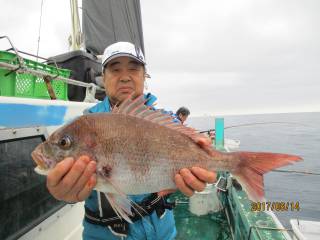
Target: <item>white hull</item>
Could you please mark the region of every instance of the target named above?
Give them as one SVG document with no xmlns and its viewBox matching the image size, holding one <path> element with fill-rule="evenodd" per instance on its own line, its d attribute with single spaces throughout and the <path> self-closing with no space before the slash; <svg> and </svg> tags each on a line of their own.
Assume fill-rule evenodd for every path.
<svg viewBox="0 0 320 240">
<path fill-rule="evenodd" d="M 83 230 L 82 221 L 84 214 L 84 208 L 83 203 L 79 203 L 75 204 L 68 204 L 45 220 L 26 234 L 19 238 L 19 240 L 82 240 L 82 232 Z"/>
<path fill-rule="evenodd" d="M 5 97 L 0 97 L 0 140 L 13 139 L 18 139 L 41 134 L 46 137 L 59 127 L 64 124 L 83 114 L 84 110 L 94 105 L 93 103 L 75 102 L 55 100 L 30 99 L 26 98 Z M 67 204 L 50 216 L 17 239 L 26 240 L 77 240 L 82 239 L 82 223 L 84 215 L 84 202 L 75 204 Z M 43 216 L 38 216 L 40 220 Z M 31 159 L 29 164 L 32 164 Z"/>
</svg>

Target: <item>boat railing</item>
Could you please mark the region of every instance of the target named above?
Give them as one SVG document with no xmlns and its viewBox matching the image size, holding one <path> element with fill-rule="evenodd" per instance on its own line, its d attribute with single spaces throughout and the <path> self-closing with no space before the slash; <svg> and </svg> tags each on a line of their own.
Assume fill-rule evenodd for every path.
<svg viewBox="0 0 320 240">
<path fill-rule="evenodd" d="M 251 202 L 244 191 L 242 189 L 241 185 L 235 181 L 230 173 L 226 172 L 220 172 L 219 176 L 227 179 L 226 187 L 228 190 L 228 195 L 221 191 L 219 195 L 220 200 L 223 204 L 226 217 L 228 222 L 231 227 L 231 232 L 233 239 L 248 239 L 263 240 L 267 239 L 288 240 L 292 239 L 292 235 L 296 237 L 292 229 L 284 228 L 280 221 L 272 211 L 265 211 L 258 212 L 253 210 L 250 204 Z M 220 141 L 214 141 L 215 147 L 220 150 L 228 152 L 232 151 L 225 142 L 224 133 L 224 118 L 215 118 L 215 138 L 221 138 Z"/>
</svg>

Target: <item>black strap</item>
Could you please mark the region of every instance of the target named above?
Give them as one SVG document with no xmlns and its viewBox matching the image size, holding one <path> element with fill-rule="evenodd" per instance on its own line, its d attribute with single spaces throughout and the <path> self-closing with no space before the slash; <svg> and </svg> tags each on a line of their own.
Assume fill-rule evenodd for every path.
<svg viewBox="0 0 320 240">
<path fill-rule="evenodd" d="M 106 217 L 100 217 L 99 212 L 94 212 L 89 209 L 90 208 L 85 207 L 85 220 L 90 223 L 93 224 L 95 224 L 107 227 L 111 230 L 113 234 L 122 236 L 126 236 L 128 233 L 128 223 L 117 216 L 105 218 Z"/>
<path fill-rule="evenodd" d="M 96 224 L 108 227 L 115 235 L 126 236 L 128 232 L 128 223 L 124 220 L 119 218 L 112 208 L 110 204 L 103 193 L 97 193 L 101 195 L 100 196 L 103 216 L 101 218 L 99 212 L 94 212 L 89 209 L 85 206 L 85 220 L 92 224 Z M 150 214 L 154 211 L 156 211 L 157 215 L 160 219 L 164 214 L 166 209 L 171 209 L 176 205 L 173 203 L 167 202 L 167 197 L 160 197 L 156 194 L 158 193 L 154 193 L 137 205 L 140 207 L 135 207 L 135 209 L 132 209 L 133 216 L 129 218 L 134 222 L 139 220 L 143 217 Z"/>
</svg>

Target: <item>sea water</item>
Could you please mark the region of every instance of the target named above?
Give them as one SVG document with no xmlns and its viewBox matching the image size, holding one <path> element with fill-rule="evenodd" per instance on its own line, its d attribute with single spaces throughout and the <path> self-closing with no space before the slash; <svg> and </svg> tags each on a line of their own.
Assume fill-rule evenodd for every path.
<svg viewBox="0 0 320 240">
<path fill-rule="evenodd" d="M 271 202 L 292 202 L 299 205 L 300 210 L 290 208 L 286 211 L 279 212 L 275 211 L 276 214 L 285 227 L 290 227 L 289 220 L 292 218 L 320 221 L 320 112 L 313 113 L 290 113 L 228 116 L 223 116 L 225 121 L 225 137 L 242 141 L 239 150 L 250 151 L 263 151 L 285 153 L 298 155 L 302 157 L 304 161 L 280 168 L 280 170 L 299 171 L 314 173 L 318 173 L 319 175 L 295 173 L 273 172 L 266 173 L 264 178 L 266 199 Z M 200 130 L 205 130 L 214 128 L 214 117 L 195 117 L 188 120 L 188 124 L 193 127 Z M 228 128 L 229 126 L 249 124 L 248 125 Z"/>
</svg>

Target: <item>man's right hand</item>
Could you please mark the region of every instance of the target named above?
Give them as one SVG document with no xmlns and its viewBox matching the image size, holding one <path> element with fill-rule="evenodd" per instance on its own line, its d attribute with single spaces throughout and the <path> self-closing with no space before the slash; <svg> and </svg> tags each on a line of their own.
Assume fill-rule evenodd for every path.
<svg viewBox="0 0 320 240">
<path fill-rule="evenodd" d="M 96 184 L 96 162 L 91 160 L 86 156 L 80 156 L 76 161 L 70 157 L 65 159 L 57 164 L 53 169 L 49 171 L 47 178 L 47 187 L 49 191 L 56 199 L 71 203 L 75 202 L 79 202 L 85 200 L 90 194 Z"/>
</svg>

